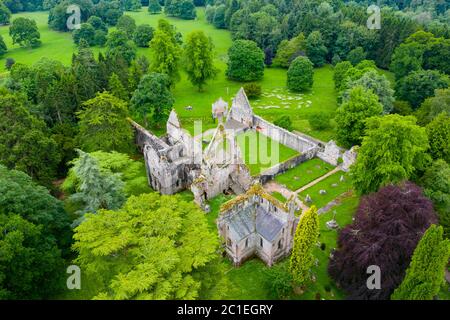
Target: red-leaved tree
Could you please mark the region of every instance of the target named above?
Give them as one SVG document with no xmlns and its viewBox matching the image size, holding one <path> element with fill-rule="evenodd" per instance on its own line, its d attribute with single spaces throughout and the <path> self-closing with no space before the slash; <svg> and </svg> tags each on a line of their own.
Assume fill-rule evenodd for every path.
<svg viewBox="0 0 450 320">
<path fill-rule="evenodd" d="M 402 281 L 414 250 L 419 240 L 430 225 L 437 222 L 437 216 L 433 209 L 432 202 L 423 195 L 421 188 L 410 182 L 405 182 L 398 185 L 392 185 L 382 188 L 377 192 L 363 197 L 355 215 L 354 222 L 346 227 L 340 232 L 338 240 L 338 247 L 330 261 L 328 272 L 338 285 L 346 291 L 349 299 L 366 299 L 375 300 L 388 299 L 393 291 Z M 367 279 L 371 274 L 366 272 L 369 265 L 376 265 L 380 267 L 381 273 L 381 289 L 368 290 Z"/>
</svg>

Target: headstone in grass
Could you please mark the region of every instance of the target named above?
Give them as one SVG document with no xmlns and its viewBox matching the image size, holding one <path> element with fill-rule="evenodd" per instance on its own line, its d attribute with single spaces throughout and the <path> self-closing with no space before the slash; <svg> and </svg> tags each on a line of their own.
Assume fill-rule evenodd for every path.
<svg viewBox="0 0 450 320">
<path fill-rule="evenodd" d="M 336 183 L 334 183 L 330 186 L 333 187 L 337 187 L 339 185 Z"/>
<path fill-rule="evenodd" d="M 340 182 L 346 181 L 345 180 L 344 175 L 341 175 L 340 178 Z"/>
<path fill-rule="evenodd" d="M 307 203 L 311 203 L 312 201 L 312 200 L 309 194 L 307 194 L 305 198 L 305 200 Z"/>
<path fill-rule="evenodd" d="M 319 191 L 320 195 L 324 195 L 327 194 L 327 191 L 323 189 L 322 189 Z"/>
</svg>

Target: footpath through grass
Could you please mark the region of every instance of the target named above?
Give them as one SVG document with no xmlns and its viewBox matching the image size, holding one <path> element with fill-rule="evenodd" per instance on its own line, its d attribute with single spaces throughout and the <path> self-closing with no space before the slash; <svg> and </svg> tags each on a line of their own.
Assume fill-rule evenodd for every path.
<svg viewBox="0 0 450 320">
<path fill-rule="evenodd" d="M 275 181 L 285 186 L 292 191 L 295 191 L 318 178 L 322 176 L 335 168 L 331 165 L 318 158 L 313 158 L 295 167 L 276 177 Z"/>
</svg>

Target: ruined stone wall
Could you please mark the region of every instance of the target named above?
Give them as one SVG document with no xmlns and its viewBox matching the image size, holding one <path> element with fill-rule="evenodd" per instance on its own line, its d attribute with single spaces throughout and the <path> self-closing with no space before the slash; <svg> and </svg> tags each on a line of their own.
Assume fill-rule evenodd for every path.
<svg viewBox="0 0 450 320">
<path fill-rule="evenodd" d="M 301 153 L 307 152 L 312 148 L 317 147 L 317 144 L 304 138 L 277 126 L 269 122 L 258 116 L 254 115 L 253 118 L 254 126 L 257 131 L 286 146 Z"/>
<path fill-rule="evenodd" d="M 316 153 L 316 148 L 307 151 L 299 155 L 293 157 L 281 163 L 279 163 L 268 169 L 264 171 L 256 177 L 262 185 L 269 181 L 274 179 L 276 175 L 281 174 L 297 166 L 302 163 L 307 161 L 315 157 Z"/>
</svg>

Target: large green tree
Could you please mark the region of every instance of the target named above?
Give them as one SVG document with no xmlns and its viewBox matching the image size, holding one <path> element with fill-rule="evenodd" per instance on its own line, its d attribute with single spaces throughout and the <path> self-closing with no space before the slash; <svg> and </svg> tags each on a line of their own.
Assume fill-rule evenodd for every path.
<svg viewBox="0 0 450 320">
<path fill-rule="evenodd" d="M 184 63 L 189 79 L 193 85 L 198 87 L 199 91 L 201 91 L 207 80 L 214 78 L 218 71 L 214 64 L 214 51 L 213 53 L 214 46 L 211 38 L 208 38 L 203 31 L 193 31 L 187 35 L 186 42 L 184 49 Z"/>
<path fill-rule="evenodd" d="M 306 40 L 306 53 L 308 57 L 315 67 L 319 67 L 323 66 L 326 62 L 326 58 L 328 51 L 327 47 L 325 45 L 320 31 L 314 31 L 310 33 Z"/>
<path fill-rule="evenodd" d="M 442 159 L 450 163 L 450 116 L 443 112 L 438 116 L 426 126 L 426 130 L 428 137 L 430 145 L 430 153 L 433 159 Z"/>
<path fill-rule="evenodd" d="M 422 125 L 426 125 L 432 121 L 436 117 L 440 114 L 444 113 L 450 116 L 450 89 L 436 89 L 434 95 L 434 96 L 426 99 L 417 110 L 415 115 L 418 120 L 418 123 Z"/>
<path fill-rule="evenodd" d="M 81 216 L 72 224 L 76 226 L 85 220 L 85 213 L 95 213 L 100 209 L 110 209 L 112 210 L 119 209 L 125 201 L 124 184 L 118 174 L 109 172 L 102 172 L 99 164 L 97 160 L 89 154 L 78 149 L 79 159 L 74 162 L 73 172 L 76 178 L 79 182 L 75 193 L 70 196 L 69 200 L 76 204 L 78 209 L 76 213 Z"/>
<path fill-rule="evenodd" d="M 226 74 L 227 77 L 232 80 L 243 81 L 253 81 L 261 79 L 264 74 L 264 54 L 262 50 L 258 48 L 255 42 L 248 40 L 235 40 L 228 51 L 228 58 Z"/>
<path fill-rule="evenodd" d="M 17 214 L 26 220 L 36 225 L 42 225 L 41 233 L 55 240 L 65 256 L 69 253 L 72 233 L 69 226 L 70 222 L 66 212 L 61 201 L 52 196 L 46 188 L 37 184 L 26 174 L 20 171 L 7 169 L 4 165 L 0 165 L 0 214 L 7 215 L 11 213 Z"/>
<path fill-rule="evenodd" d="M 150 25 L 146 24 L 142 24 L 137 27 L 135 33 L 134 31 L 133 39 L 137 46 L 140 47 L 149 47 L 149 44 L 153 37 L 154 29 Z"/>
<path fill-rule="evenodd" d="M 444 229 L 444 234 L 446 238 L 450 238 L 450 165 L 442 159 L 438 159 L 432 163 L 432 165 L 427 168 L 424 174 L 419 181 L 424 190 L 425 195 L 432 200 L 435 208 L 438 213 L 440 226 L 441 224 Z"/>
<path fill-rule="evenodd" d="M 319 219 L 316 206 L 313 206 L 301 215 L 295 234 L 293 242 L 293 246 L 289 269 L 292 275 L 294 281 L 297 285 L 302 286 L 306 285 L 311 278 L 311 269 L 314 264 L 314 260 L 313 251 L 317 243 L 319 234 Z"/>
<path fill-rule="evenodd" d="M 127 36 L 130 40 L 133 36 L 133 35 L 137 28 L 135 20 L 130 16 L 126 15 L 122 15 L 118 20 L 116 26 L 117 30 L 123 31 Z"/>
<path fill-rule="evenodd" d="M 9 34 L 13 40 L 13 44 L 18 44 L 21 46 L 33 47 L 31 48 L 37 47 L 41 45 L 40 34 L 38 30 L 36 22 L 34 20 L 22 17 L 14 19 L 9 28 Z"/>
<path fill-rule="evenodd" d="M 19 215 L 11 213 L 7 215 L 0 213 L 0 299 L 14 300 L 25 299 L 50 299 L 62 289 L 64 273 L 64 262 L 61 256 L 60 250 L 56 246 L 55 239 L 46 235 L 43 231 L 43 226 L 34 224 L 24 219 Z"/>
<path fill-rule="evenodd" d="M 181 49 L 175 39 L 174 35 L 159 27 L 154 34 L 153 38 L 150 42 L 150 47 L 153 53 L 153 58 L 150 67 L 151 71 L 158 73 L 162 73 L 168 75 L 172 86 L 179 81 L 180 77 L 179 72 L 179 63 L 181 56 Z"/>
<path fill-rule="evenodd" d="M 336 134 L 338 142 L 347 147 L 351 147 L 354 145 L 360 145 L 364 134 L 366 119 L 373 116 L 381 115 L 383 109 L 382 105 L 378 102 L 378 96 L 374 94 L 372 90 L 368 90 L 361 86 L 355 86 L 348 92 L 348 97 L 337 110 L 335 120 L 337 124 Z"/>
<path fill-rule="evenodd" d="M 299 56 L 292 61 L 287 72 L 287 86 L 289 90 L 296 92 L 300 92 L 308 90 L 312 88 L 314 72 L 313 68 L 313 64 L 307 57 Z"/>
<path fill-rule="evenodd" d="M 76 261 L 87 274 L 98 278 L 106 285 L 98 290 L 97 298 L 136 299 L 189 299 L 202 298 L 199 294 L 204 278 L 195 276 L 214 260 L 218 246 L 217 236 L 209 228 L 204 214 L 191 202 L 186 202 L 179 196 L 161 196 L 154 193 L 129 198 L 122 208 L 115 211 L 101 210 L 94 215 L 88 213 L 84 222 L 76 228 L 74 237 L 76 241 L 73 247 L 79 254 Z"/>
<path fill-rule="evenodd" d="M 26 101 L 18 94 L 14 94 L 7 92 L 0 92 L 0 163 L 5 165 L 9 168 L 23 171 L 39 182 L 49 185 L 52 178 L 54 178 L 56 167 L 59 162 L 59 155 L 55 142 L 52 138 L 44 122 L 31 115 L 25 106 Z"/>
<path fill-rule="evenodd" d="M 132 36 L 128 36 L 124 31 L 120 30 L 110 32 L 107 37 L 106 48 L 106 55 L 107 59 L 115 58 L 120 57 L 126 61 L 129 66 L 132 60 L 136 57 L 136 47 L 132 40 Z"/>
<path fill-rule="evenodd" d="M 394 300 L 431 300 L 435 298 L 439 292 L 441 287 L 445 282 L 445 271 L 450 255 L 450 240 L 443 238 L 443 230 L 441 226 L 431 225 L 419 242 L 415 250 L 409 267 L 406 272 L 406 276 L 400 286 L 394 292 L 390 298 Z"/>
<path fill-rule="evenodd" d="M 396 95 L 401 100 L 407 101 L 416 109 L 420 106 L 425 99 L 433 96 L 436 89 L 443 89 L 448 88 L 450 82 L 449 77 L 435 70 L 423 70 L 412 72 L 408 75 L 397 82 L 396 91 Z"/>
<path fill-rule="evenodd" d="M 107 92 L 98 93 L 96 97 L 87 101 L 82 105 L 82 109 L 77 113 L 79 118 L 79 131 L 78 140 L 83 149 L 88 152 L 100 150 L 107 151 L 127 152 L 131 150 L 133 134 L 131 126 L 127 119 L 128 115 L 128 111 L 127 104 L 121 100 Z"/>
<path fill-rule="evenodd" d="M 170 80 L 166 74 L 156 73 L 150 73 L 143 76 L 139 84 L 137 89 L 134 93 L 131 100 L 131 111 L 143 119 L 145 124 L 148 124 L 148 116 L 150 116 L 155 126 L 161 127 L 166 121 L 174 103 L 174 99 L 172 94 L 170 91 Z"/>
<path fill-rule="evenodd" d="M 356 161 L 351 170 L 353 174 L 352 179 L 355 188 L 359 193 L 364 194 L 375 192 L 382 186 L 399 182 L 414 177 L 418 170 L 422 170 L 429 157 L 426 152 L 429 147 L 428 141 L 425 129 L 416 125 L 416 119 L 411 116 L 402 116 L 394 114 L 381 117 L 375 117 L 371 118 L 366 121 L 366 132 L 361 146 L 358 151 L 358 156 Z"/>
</svg>

